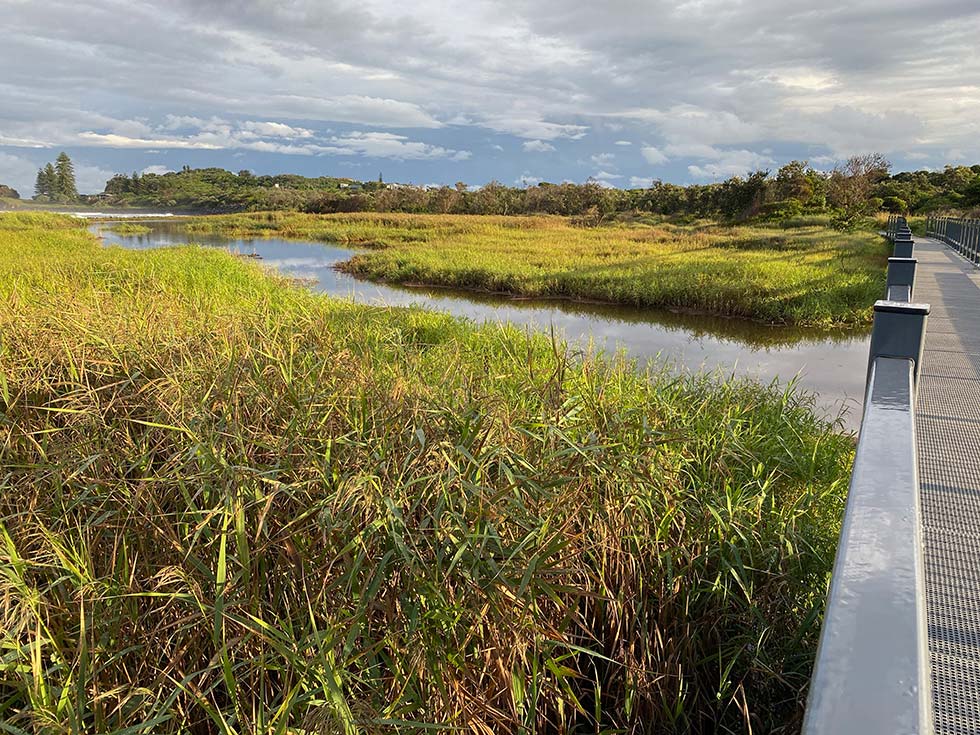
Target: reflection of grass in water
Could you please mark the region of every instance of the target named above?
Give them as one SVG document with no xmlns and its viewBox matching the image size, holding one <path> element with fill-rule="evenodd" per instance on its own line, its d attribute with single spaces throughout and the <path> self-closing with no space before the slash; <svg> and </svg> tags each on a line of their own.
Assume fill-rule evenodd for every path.
<svg viewBox="0 0 980 735">
<path fill-rule="evenodd" d="M 649 325 L 669 331 L 683 332 L 696 339 L 709 338 L 756 348 L 775 348 L 809 344 L 844 345 L 856 339 L 865 339 L 869 333 L 866 328 L 833 329 L 771 325 L 744 319 L 724 317 L 708 314 L 660 309 L 625 307 L 613 304 L 562 299 L 526 298 L 457 289 L 420 286 L 409 286 L 387 283 L 387 287 L 408 293 L 418 293 L 435 299 L 449 297 L 494 307 L 503 305 L 535 311 L 547 311 L 554 308 L 564 313 L 594 318 L 604 321 L 639 326 Z"/>
<path fill-rule="evenodd" d="M 0 600 L 5 724 L 23 730 L 221 729 L 230 722 L 238 732 L 382 730 L 393 722 L 449 725 L 475 731 L 742 730 L 768 732 L 797 723 L 815 646 L 851 454 L 849 443 L 811 415 L 809 398 L 744 382 L 634 372 L 632 366 L 587 356 L 571 362 L 560 346 L 513 328 L 479 327 L 423 310 L 373 308 L 322 298 L 263 275 L 258 266 L 213 249 L 187 248 L 135 251 L 101 247 L 82 228 L 63 218 L 30 219 L 0 216 L 0 447 Z"/>
<path fill-rule="evenodd" d="M 774 323 L 821 325 L 856 325 L 870 323 L 872 302 L 883 292 L 886 244 L 870 232 L 841 234 L 821 225 L 801 222 L 799 227 L 752 226 L 728 227 L 704 223 L 693 226 L 618 224 L 591 229 L 575 227 L 558 217 L 490 217 L 450 215 L 257 213 L 199 218 L 188 223 L 190 231 L 246 235 L 274 235 L 332 241 L 370 247 L 343 266 L 349 272 L 376 280 L 425 284 L 544 297 L 584 298 L 631 306 L 686 308 L 720 315 L 748 317 Z"/>
</svg>

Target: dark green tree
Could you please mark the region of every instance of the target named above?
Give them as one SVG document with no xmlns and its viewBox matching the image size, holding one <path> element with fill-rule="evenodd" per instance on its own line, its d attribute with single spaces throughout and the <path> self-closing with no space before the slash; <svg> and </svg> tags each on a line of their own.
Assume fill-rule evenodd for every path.
<svg viewBox="0 0 980 735">
<path fill-rule="evenodd" d="M 34 198 L 37 199 L 48 196 L 47 185 L 44 168 L 38 169 L 34 188 Z"/>
<path fill-rule="evenodd" d="M 70 158 L 65 152 L 61 152 L 57 158 L 55 166 L 56 178 L 56 198 L 62 201 L 69 202 L 77 201 L 79 197 L 77 189 L 73 164 Z"/>
<path fill-rule="evenodd" d="M 42 168 L 38 170 L 35 186 L 35 199 L 53 200 L 57 197 L 58 189 L 57 172 L 52 164 L 48 163 Z"/>
</svg>

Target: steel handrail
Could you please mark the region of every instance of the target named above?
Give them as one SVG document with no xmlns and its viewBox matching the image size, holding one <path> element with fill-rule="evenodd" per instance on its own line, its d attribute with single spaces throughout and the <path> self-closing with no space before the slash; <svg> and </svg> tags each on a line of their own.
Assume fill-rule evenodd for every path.
<svg viewBox="0 0 980 735">
<path fill-rule="evenodd" d="M 891 735 L 898 733 L 925 735 L 933 732 L 931 681 L 925 608 L 922 528 L 915 432 L 915 399 L 929 306 L 912 302 L 916 261 L 913 257 L 914 241 L 904 217 L 891 216 L 885 232 L 895 245 L 895 257 L 889 259 L 886 300 L 875 303 L 864 411 L 803 726 L 803 735 Z"/>
</svg>

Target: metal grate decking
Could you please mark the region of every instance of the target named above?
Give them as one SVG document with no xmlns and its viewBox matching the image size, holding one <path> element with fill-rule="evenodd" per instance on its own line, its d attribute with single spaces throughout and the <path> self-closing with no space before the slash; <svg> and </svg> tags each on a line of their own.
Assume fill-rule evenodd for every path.
<svg viewBox="0 0 980 735">
<path fill-rule="evenodd" d="M 918 389 L 916 425 L 925 553 L 926 601 L 936 732 L 945 735 L 980 734 L 980 270 L 935 239 L 915 238 L 914 256 L 918 261 L 915 277 L 915 301 L 931 304 Z"/>
</svg>

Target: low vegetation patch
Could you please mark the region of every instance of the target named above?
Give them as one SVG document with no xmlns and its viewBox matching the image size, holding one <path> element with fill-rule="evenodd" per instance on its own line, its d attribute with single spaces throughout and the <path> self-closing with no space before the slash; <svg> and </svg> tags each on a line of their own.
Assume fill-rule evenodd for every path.
<svg viewBox="0 0 980 735">
<path fill-rule="evenodd" d="M 123 222 L 118 224 L 112 225 L 109 229 L 120 235 L 144 235 L 152 232 L 151 228 L 144 225 L 131 222 Z"/>
<path fill-rule="evenodd" d="M 571 360 L 561 346 L 511 327 L 479 327 L 421 310 L 368 307 L 316 297 L 223 252 L 192 247 L 137 252 L 101 247 L 82 225 L 56 216 L 8 214 L 0 217 L 0 717 L 9 732 L 245 733 L 398 732 L 439 725 L 474 732 L 626 732 L 796 731 L 811 667 L 851 457 L 850 441 L 813 416 L 807 396 L 747 383 L 637 372 L 632 364 L 589 356 Z M 503 219 L 489 223 L 496 232 L 516 225 Z M 724 252 L 751 252 L 732 239 Z M 394 220 L 406 238 L 414 225 Z"/>
<path fill-rule="evenodd" d="M 524 296 L 595 300 L 642 307 L 665 307 L 756 319 L 765 322 L 819 326 L 862 325 L 870 322 L 872 305 L 883 289 L 888 246 L 872 232 L 840 233 L 806 219 L 797 228 L 773 225 L 740 226 L 621 223 L 593 228 L 576 226 L 566 218 L 383 214 L 308 215 L 296 213 L 259 213 L 202 218 L 188 224 L 192 232 L 223 233 L 241 236 L 274 235 L 332 241 L 369 248 L 342 266 L 347 271 L 370 279 L 509 293 Z"/>
</svg>

